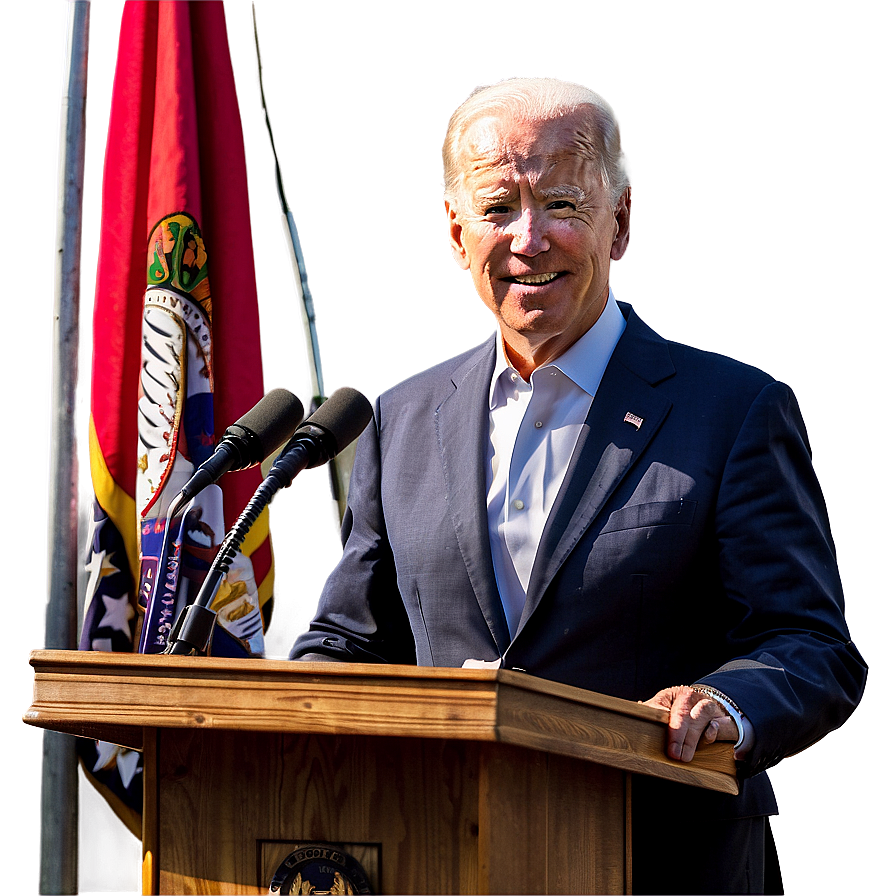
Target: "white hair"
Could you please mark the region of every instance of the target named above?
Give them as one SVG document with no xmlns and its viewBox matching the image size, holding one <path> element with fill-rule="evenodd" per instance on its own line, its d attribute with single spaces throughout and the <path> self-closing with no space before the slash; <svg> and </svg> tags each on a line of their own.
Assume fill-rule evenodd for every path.
<svg viewBox="0 0 896 896">
<path fill-rule="evenodd" d="M 461 141 L 468 127 L 482 116 L 498 113 L 512 113 L 517 120 L 532 121 L 547 121 L 563 117 L 584 106 L 589 108 L 595 143 L 594 152 L 600 175 L 614 207 L 630 182 L 625 168 L 618 123 L 608 103 L 592 90 L 574 83 L 545 78 L 511 78 L 492 85 L 476 88 L 451 116 L 443 146 L 443 162 L 445 198 L 456 202 L 463 173 L 458 163 L 458 153 Z"/>
</svg>

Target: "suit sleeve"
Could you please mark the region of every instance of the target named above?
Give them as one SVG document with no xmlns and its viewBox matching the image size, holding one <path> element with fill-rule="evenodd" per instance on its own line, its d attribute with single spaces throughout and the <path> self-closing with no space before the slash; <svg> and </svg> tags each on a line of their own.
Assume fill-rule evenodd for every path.
<svg viewBox="0 0 896 896">
<path fill-rule="evenodd" d="M 867 666 L 851 641 L 844 616 L 843 594 L 825 504 L 813 469 L 806 430 L 792 391 L 782 383 L 772 383 L 763 389 L 748 412 L 728 458 L 720 488 L 716 516 L 720 570 L 730 613 L 728 655 L 736 658 L 700 680 L 731 696 L 750 720 L 756 732 L 756 745 L 741 769 L 745 775 L 754 774 L 803 749 L 843 723 L 857 705 L 864 688 Z"/>
<path fill-rule="evenodd" d="M 298 637 L 290 653 L 291 659 L 412 664 L 416 662 L 413 638 L 397 584 L 394 560 L 386 529 L 381 498 L 380 404 L 377 400 L 374 418 L 362 434 L 358 442 L 342 529 L 343 555 L 325 584 L 316 613 L 308 631 Z"/>
</svg>

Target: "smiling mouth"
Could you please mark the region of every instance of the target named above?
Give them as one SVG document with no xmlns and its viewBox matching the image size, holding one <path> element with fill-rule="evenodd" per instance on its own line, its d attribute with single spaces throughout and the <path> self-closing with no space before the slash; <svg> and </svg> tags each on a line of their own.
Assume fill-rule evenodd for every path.
<svg viewBox="0 0 896 896">
<path fill-rule="evenodd" d="M 549 273 L 504 277 L 505 282 L 516 283 L 524 285 L 541 285 L 550 283 L 562 276 L 561 272 L 549 272 Z"/>
</svg>

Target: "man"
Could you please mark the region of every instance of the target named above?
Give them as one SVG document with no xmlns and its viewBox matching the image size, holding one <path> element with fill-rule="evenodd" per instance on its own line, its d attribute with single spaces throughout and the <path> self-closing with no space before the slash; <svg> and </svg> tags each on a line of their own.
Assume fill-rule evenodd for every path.
<svg viewBox="0 0 896 896">
<path fill-rule="evenodd" d="M 777 868 L 766 817 L 777 811 L 765 769 L 843 723 L 862 696 L 866 669 L 847 632 L 832 539 L 795 398 L 789 389 L 753 367 L 663 340 L 614 297 L 609 286 L 610 261 L 621 259 L 628 242 L 631 203 L 615 119 L 602 99 L 586 89 L 556 81 L 514 79 L 475 92 L 453 115 L 445 142 L 446 207 L 453 253 L 498 321 L 498 337 L 399 385 L 379 398 L 373 423 L 359 441 L 344 527 L 345 553 L 322 594 L 317 616 L 293 649 L 294 658 L 452 666 L 484 662 L 670 709 L 667 754 L 689 762 L 700 739 L 734 741 L 744 787 L 736 798 L 642 778 L 634 783 L 633 877 L 635 892 L 766 892 Z"/>
</svg>

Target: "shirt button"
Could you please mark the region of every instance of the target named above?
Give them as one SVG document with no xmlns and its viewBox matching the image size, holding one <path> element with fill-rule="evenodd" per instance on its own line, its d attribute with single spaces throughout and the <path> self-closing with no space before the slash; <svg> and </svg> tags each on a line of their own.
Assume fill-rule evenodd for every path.
<svg viewBox="0 0 896 896">
<path fill-rule="evenodd" d="M 543 424 L 542 421 L 536 421 L 534 425 L 536 429 L 537 428 L 542 428 Z"/>
<path fill-rule="evenodd" d="M 524 509 L 525 505 L 523 501 L 519 499 L 513 500 L 513 506 L 516 510 L 520 510 Z"/>
</svg>

